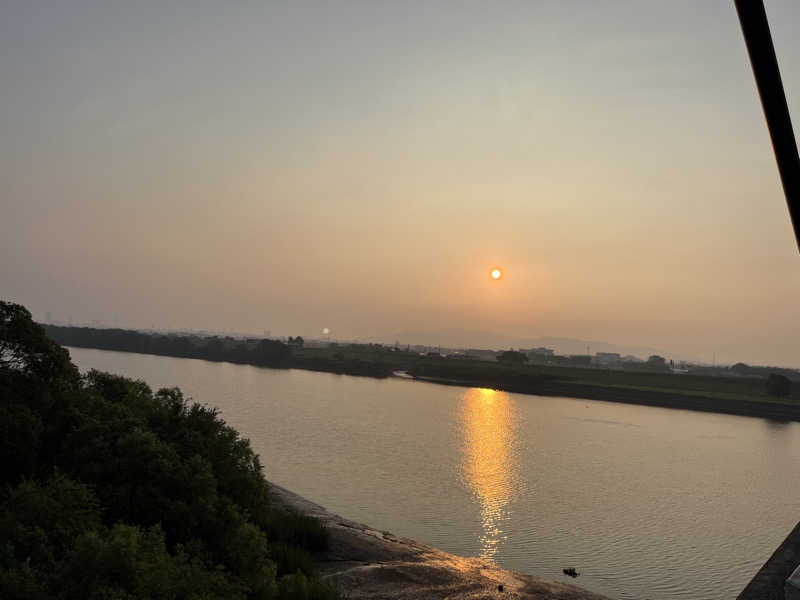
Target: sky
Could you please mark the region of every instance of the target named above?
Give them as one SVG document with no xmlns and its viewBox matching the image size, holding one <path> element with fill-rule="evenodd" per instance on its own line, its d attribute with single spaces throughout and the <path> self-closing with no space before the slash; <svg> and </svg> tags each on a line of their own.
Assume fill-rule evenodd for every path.
<svg viewBox="0 0 800 600">
<path fill-rule="evenodd" d="M 334 339 L 382 339 L 415 344 L 412 332 L 425 332 L 445 345 L 476 331 L 500 340 L 560 336 L 658 348 L 666 355 L 800 367 L 800 260 L 735 10 L 731 1 L 357 2 L 47 2 L 1 1 L 0 7 L 0 298 L 25 304 L 37 318 L 124 327 L 182 328 L 318 336 L 326 326 Z M 800 123 L 800 2 L 769 0 L 766 4 L 793 122 Z M 495 265 L 505 272 L 500 282 L 488 278 Z"/>
</svg>

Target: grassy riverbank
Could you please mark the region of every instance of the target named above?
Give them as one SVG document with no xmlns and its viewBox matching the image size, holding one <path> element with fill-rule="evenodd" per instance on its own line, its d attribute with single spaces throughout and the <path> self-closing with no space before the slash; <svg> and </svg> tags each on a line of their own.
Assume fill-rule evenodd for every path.
<svg viewBox="0 0 800 600">
<path fill-rule="evenodd" d="M 765 375 L 745 376 L 732 369 L 717 369 L 713 375 L 702 369 L 697 373 L 673 373 L 663 370 L 631 370 L 549 365 L 511 365 L 491 361 L 418 354 L 376 344 L 355 344 L 308 347 L 271 340 L 168 335 L 113 329 L 101 329 L 48 326 L 47 333 L 62 345 L 230 362 L 275 368 L 296 368 L 360 376 L 386 378 L 396 371 L 405 371 L 415 378 L 438 383 L 495 388 L 512 392 L 593 399 L 800 421 L 800 374 L 787 370 L 778 371 L 796 379 L 789 394 L 780 398 L 769 394 Z M 758 373 L 769 374 L 769 369 L 758 369 Z"/>
<path fill-rule="evenodd" d="M 441 361 L 417 364 L 408 370 L 409 375 L 423 381 L 451 385 L 465 385 L 477 387 L 488 387 L 509 392 L 599 400 L 653 406 L 769 418 L 779 420 L 800 420 L 800 400 L 796 392 L 787 398 L 777 399 L 766 392 L 765 380 L 760 378 L 732 378 L 556 367 L 517 367 L 488 363 L 470 365 L 464 361 L 452 366 Z"/>
</svg>

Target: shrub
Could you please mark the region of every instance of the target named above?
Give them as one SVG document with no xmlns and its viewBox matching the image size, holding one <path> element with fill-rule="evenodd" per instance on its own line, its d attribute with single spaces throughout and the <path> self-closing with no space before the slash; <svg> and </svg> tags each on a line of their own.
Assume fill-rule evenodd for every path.
<svg viewBox="0 0 800 600">
<path fill-rule="evenodd" d="M 339 593 L 333 585 L 326 581 L 316 577 L 312 578 L 307 577 L 301 573 L 292 575 L 288 575 L 280 579 L 278 586 L 280 600 L 336 600 L 340 598 Z"/>
<path fill-rule="evenodd" d="M 313 563 L 311 555 L 300 547 L 282 542 L 272 542 L 269 547 L 270 558 L 276 563 L 278 576 L 301 572 L 307 575 L 313 574 Z"/>
</svg>

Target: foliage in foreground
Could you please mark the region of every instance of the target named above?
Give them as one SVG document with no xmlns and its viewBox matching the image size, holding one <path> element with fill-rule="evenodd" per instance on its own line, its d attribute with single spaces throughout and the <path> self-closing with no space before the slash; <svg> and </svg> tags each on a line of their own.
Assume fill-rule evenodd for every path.
<svg viewBox="0 0 800 600">
<path fill-rule="evenodd" d="M 188 402 L 177 388 L 153 392 L 145 383 L 95 371 L 81 377 L 65 350 L 50 340 L 22 306 L 0 301 L 0 464 L 4 465 L 0 495 L 0 598 L 112 598 L 197 599 L 338 598 L 338 591 L 313 575 L 311 552 L 326 549 L 327 534 L 317 520 L 271 508 L 259 459 L 235 430 L 225 424 L 214 409 Z"/>
</svg>

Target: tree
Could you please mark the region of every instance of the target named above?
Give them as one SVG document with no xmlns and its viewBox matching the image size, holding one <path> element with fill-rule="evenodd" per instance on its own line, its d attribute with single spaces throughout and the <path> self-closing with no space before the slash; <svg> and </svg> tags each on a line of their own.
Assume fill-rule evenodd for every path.
<svg viewBox="0 0 800 600">
<path fill-rule="evenodd" d="M 271 505 L 261 463 L 248 442 L 221 419 L 215 409 L 187 401 L 176 387 L 155 392 L 143 382 L 92 370 L 82 377 L 64 349 L 49 339 L 23 306 L 0 301 L 0 466 L 0 598 L 44 600 L 50 598 L 207 599 L 269 600 L 295 598 L 339 598 L 335 586 L 313 575 L 311 553 L 327 548 L 327 533 L 320 522 L 308 516 L 297 517 Z M 129 340 L 152 352 L 170 339 L 130 332 Z M 291 354 L 289 346 L 266 340 L 258 349 L 267 358 Z M 227 359 L 238 344 L 215 337 L 210 343 L 220 359 Z M 281 576 L 292 576 L 279 588 Z"/>
<path fill-rule="evenodd" d="M 520 352 L 512 350 L 508 350 L 500 353 L 497 357 L 497 361 L 509 364 L 513 364 L 520 365 L 525 363 L 528 361 L 528 357 L 524 354 Z"/>
<path fill-rule="evenodd" d="M 259 341 L 254 350 L 253 355 L 253 362 L 260 365 L 277 364 L 286 361 L 291 355 L 291 349 L 288 345 L 276 340 L 264 339 Z"/>
<path fill-rule="evenodd" d="M 787 377 L 779 374 L 772 373 L 767 377 L 766 384 L 767 394 L 778 397 L 785 397 L 791 395 L 792 383 Z"/>
<path fill-rule="evenodd" d="M 662 370 L 667 368 L 666 361 L 664 357 L 657 355 L 652 355 L 648 357 L 647 364 L 648 367 L 662 369 Z"/>
<path fill-rule="evenodd" d="M 33 321 L 30 313 L 24 306 L 0 300 L 0 371 L 14 371 L 30 376 L 35 376 L 46 381 L 52 381 L 57 378 L 66 377 L 76 379 L 79 371 L 70 363 L 68 353 L 46 336 L 44 328 Z"/>
</svg>

